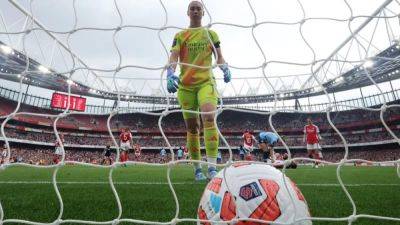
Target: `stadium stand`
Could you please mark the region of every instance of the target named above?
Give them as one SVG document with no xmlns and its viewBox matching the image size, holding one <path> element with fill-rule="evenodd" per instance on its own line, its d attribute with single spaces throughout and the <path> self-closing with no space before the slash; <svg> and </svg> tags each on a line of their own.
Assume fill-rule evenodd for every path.
<svg viewBox="0 0 400 225">
<path fill-rule="evenodd" d="M 354 157 L 371 160 L 382 161 L 399 157 L 400 151 L 392 149 L 394 141 L 390 135 L 383 127 L 379 118 L 379 112 L 356 110 L 333 112 L 331 117 L 346 139 L 350 146 L 358 150 L 350 153 L 350 157 Z M 95 115 L 70 115 L 59 120 L 57 127 L 64 135 L 67 152 L 67 160 L 83 161 L 97 164 L 102 157 L 102 149 L 107 145 L 113 145 L 112 140 L 106 131 L 107 116 Z M 38 164 L 51 162 L 52 149 L 56 139 L 53 132 L 53 119 L 35 116 L 18 115 L 6 124 L 5 133 L 14 145 L 12 153 L 12 161 L 23 161 Z M 323 139 L 321 143 L 324 149 L 325 160 L 336 162 L 344 156 L 340 149 L 342 145 L 340 138 L 332 129 L 326 121 L 326 113 L 305 114 L 301 113 L 277 113 L 272 120 L 277 131 L 281 134 L 283 139 L 290 148 L 296 150 L 293 154 L 300 154 L 297 156 L 306 156 L 304 149 L 303 136 L 303 126 L 307 118 L 311 118 L 320 128 Z M 120 114 L 113 117 L 111 121 L 111 128 L 117 141 L 120 129 L 127 127 L 133 132 L 134 142 L 140 144 L 143 149 L 142 160 L 149 162 L 159 162 L 158 151 L 166 145 L 158 128 L 158 117 L 136 113 L 134 114 Z M 237 147 L 242 144 L 241 135 L 245 129 L 249 129 L 255 134 L 264 128 L 268 121 L 268 116 L 256 114 L 232 111 L 224 111 L 218 118 L 218 125 L 228 142 L 234 150 L 235 158 L 238 159 Z M 172 146 L 176 147 L 185 145 L 185 130 L 180 114 L 176 113 L 163 118 L 162 125 Z M 391 108 L 385 112 L 384 117 L 388 124 L 396 134 L 400 135 L 400 108 Z M 11 113 L 16 103 L 0 97 L 1 108 L 0 115 L 5 115 Z M 22 104 L 22 111 L 52 114 L 59 113 L 56 111 Z M 223 158 L 228 158 L 227 147 L 221 142 L 220 146 L 223 153 Z M 370 150 L 366 151 L 362 147 L 374 148 L 370 146 L 381 146 L 379 151 Z M 277 150 L 283 150 L 282 143 L 278 144 Z M 234 118 L 242 118 L 240 124 Z M 22 149 L 16 143 L 25 144 Z"/>
</svg>

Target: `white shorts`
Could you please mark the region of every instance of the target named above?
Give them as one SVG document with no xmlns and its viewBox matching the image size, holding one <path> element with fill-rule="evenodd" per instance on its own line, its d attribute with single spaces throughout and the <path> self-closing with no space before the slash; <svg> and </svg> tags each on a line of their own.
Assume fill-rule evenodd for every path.
<svg viewBox="0 0 400 225">
<path fill-rule="evenodd" d="M 315 143 L 313 144 L 307 144 L 307 150 L 321 150 L 321 148 L 319 144 L 320 143 Z"/>
<path fill-rule="evenodd" d="M 243 147 L 247 152 L 252 152 L 253 150 L 253 146 L 251 145 L 244 144 Z"/>
<path fill-rule="evenodd" d="M 130 148 L 130 143 L 128 142 L 121 142 L 120 146 L 122 151 L 128 151 Z"/>
<path fill-rule="evenodd" d="M 59 145 L 59 147 L 56 147 L 55 150 L 55 154 L 58 155 L 62 155 L 62 149 Z"/>
</svg>

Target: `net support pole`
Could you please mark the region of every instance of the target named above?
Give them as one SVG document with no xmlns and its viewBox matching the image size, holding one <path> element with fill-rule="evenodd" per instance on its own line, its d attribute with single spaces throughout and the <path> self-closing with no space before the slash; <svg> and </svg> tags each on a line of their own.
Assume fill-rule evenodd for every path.
<svg viewBox="0 0 400 225">
<path fill-rule="evenodd" d="M 384 8 L 392 2 L 394 0 L 386 0 L 383 4 L 378 7 L 358 28 L 352 32 L 352 34 L 341 43 L 321 64 L 317 68 L 314 72 L 314 74 L 317 74 L 328 61 L 335 55 L 350 41 L 354 38 L 354 36 L 358 34 L 365 26 L 369 24 L 369 22 L 375 18 L 382 10 Z M 301 89 L 305 89 L 306 84 L 312 80 L 315 77 L 311 76 L 302 84 Z"/>
<path fill-rule="evenodd" d="M 31 82 L 29 82 L 26 88 L 25 95 L 24 94 L 23 98 L 21 102 L 25 104 L 26 104 L 26 98 L 28 94 Z"/>
<path fill-rule="evenodd" d="M 335 106 L 337 112 L 338 111 L 339 111 L 337 104 L 335 93 L 334 90 L 332 93 Z"/>
<path fill-rule="evenodd" d="M 362 90 L 361 86 L 359 89 L 360 92 L 363 105 L 363 107 L 367 107 L 366 106 L 365 100 Z"/>
<path fill-rule="evenodd" d="M 394 102 L 397 98 L 395 94 L 394 88 L 393 87 L 392 82 L 390 79 L 389 82 L 390 85 L 393 98 Z"/>
</svg>

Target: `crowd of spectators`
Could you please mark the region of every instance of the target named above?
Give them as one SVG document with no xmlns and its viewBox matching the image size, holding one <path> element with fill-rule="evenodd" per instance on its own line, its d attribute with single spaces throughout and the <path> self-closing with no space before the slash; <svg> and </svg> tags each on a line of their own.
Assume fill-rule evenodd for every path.
<svg viewBox="0 0 400 225">
<path fill-rule="evenodd" d="M 243 131 L 244 129 L 257 130 L 263 130 L 268 124 L 269 115 L 256 114 L 251 112 L 242 112 L 225 110 L 219 115 L 217 120 L 218 126 L 222 131 L 231 132 Z M 328 131 L 332 129 L 328 122 L 326 113 L 298 113 L 278 112 L 272 116 L 272 125 L 279 131 L 289 131 L 294 130 L 301 131 L 305 123 L 307 118 L 311 118 L 315 124 L 319 126 L 321 130 Z M 113 116 L 110 121 L 110 128 L 117 130 L 126 127 L 139 132 L 159 132 L 158 122 L 161 115 L 149 115 L 141 113 L 131 113 L 129 114 L 118 114 Z M 331 121 L 338 127 L 354 127 L 369 124 L 374 125 L 381 125 L 380 116 L 380 111 L 376 111 L 356 109 L 355 110 L 332 112 L 330 114 Z M 58 121 L 58 127 L 72 129 L 88 129 L 99 132 L 106 132 L 108 115 L 69 115 L 62 118 Z M 176 112 L 167 115 L 162 118 L 162 126 L 165 132 L 181 132 L 185 131 L 185 126 L 183 120 L 182 113 Z M 20 121 L 31 123 L 40 122 L 40 124 L 46 124 L 50 125 L 54 122 L 51 118 L 25 115 L 19 115 L 9 122 Z M 389 123 L 400 120 L 400 107 L 392 107 L 387 109 L 383 114 L 384 120 Z M 57 114 L 58 112 L 25 105 L 21 105 L 20 112 L 31 112 L 45 114 Z M 13 107 L 0 109 L 0 115 L 5 115 L 9 114 Z M 0 99 L 0 104 L 9 106 L 15 103 Z"/>
<path fill-rule="evenodd" d="M 249 112 L 223 111 L 218 117 L 217 122 L 220 129 L 224 131 L 240 131 L 245 129 L 256 130 L 261 130 L 268 126 L 269 115 L 262 115 Z M 304 126 L 307 118 L 311 118 L 320 128 L 326 129 L 330 128 L 326 113 L 289 113 L 279 112 L 272 116 L 272 123 L 275 128 L 282 131 L 296 129 L 302 129 Z M 339 126 L 352 124 L 361 125 L 360 123 L 373 122 L 380 123 L 380 111 L 356 110 L 350 110 L 348 111 L 332 112 L 330 115 L 331 120 L 334 124 Z M 127 126 L 134 130 L 145 131 L 158 130 L 158 122 L 159 116 L 153 116 L 141 114 L 131 114 L 130 116 L 122 115 L 118 115 L 112 119 L 118 121 L 119 126 Z M 173 113 L 163 118 L 162 123 L 163 129 L 166 131 L 175 131 L 184 130 L 184 123 L 181 113 Z M 385 121 L 400 120 L 400 107 L 394 107 L 386 110 L 383 115 Z"/>
<path fill-rule="evenodd" d="M 64 136 L 65 144 L 74 145 L 91 145 L 98 146 L 113 145 L 112 138 L 107 134 L 92 134 L 89 136 L 85 134 L 69 133 L 63 132 Z M 50 143 L 54 144 L 56 142 L 56 138 L 54 134 L 49 132 L 44 133 L 28 131 L 23 131 L 6 127 L 5 133 L 8 138 L 12 138 L 22 140 Z M 348 144 L 366 143 L 384 141 L 393 140 L 393 137 L 386 131 L 378 131 L 374 132 L 369 132 L 356 134 L 352 134 L 347 132 L 342 133 Z M 133 133 L 134 137 L 133 142 L 145 147 L 155 147 L 168 146 L 160 134 L 153 135 L 151 134 L 140 135 Z M 342 142 L 338 134 L 333 133 L 323 133 L 322 136 L 321 145 L 341 145 Z M 303 135 L 281 135 L 282 138 L 288 146 L 304 146 Z M 240 132 L 239 134 L 225 134 L 224 136 L 229 144 L 232 146 L 240 146 L 243 142 Z M 186 137 L 183 134 L 179 135 L 172 135 L 167 135 L 168 140 L 172 146 L 179 146 L 184 145 Z M 396 135 L 400 136 L 400 130 L 394 130 Z M 114 137 L 119 144 L 119 138 L 116 134 Z M 220 145 L 221 147 L 225 146 L 221 140 Z M 282 146 L 281 141 L 277 146 Z"/>
<path fill-rule="evenodd" d="M 48 165 L 53 163 L 54 155 L 54 151 L 50 149 L 40 148 L 33 148 L 29 147 L 19 148 L 12 147 L 10 150 L 10 163 L 20 162 L 37 165 Z M 85 163 L 100 164 L 104 163 L 109 164 L 108 161 L 103 162 L 104 156 L 104 151 L 99 151 L 65 150 L 65 161 L 73 161 Z M 129 154 L 129 158 L 133 161 L 137 161 L 151 163 L 159 163 L 161 160 L 161 155 L 157 152 L 141 152 L 140 158 L 136 158 L 132 150 Z M 110 158 L 115 162 L 116 153 L 113 151 Z M 167 160 L 170 161 L 170 154 L 167 154 Z"/>
<path fill-rule="evenodd" d="M 20 162 L 37 165 L 48 165 L 53 163 L 54 151 L 49 149 L 39 148 L 31 148 L 27 147 L 23 148 L 19 148 L 11 147 L 10 163 Z M 359 159 L 378 162 L 387 161 L 394 161 L 400 158 L 400 149 L 380 149 L 378 150 L 353 150 L 349 151 L 348 159 Z M 79 162 L 95 164 L 109 164 L 109 161 L 103 161 L 104 157 L 104 151 L 89 151 L 65 150 L 65 160 Z M 167 148 L 167 152 L 166 160 L 163 162 L 160 152 L 142 150 L 140 157 L 135 157 L 133 150 L 129 154 L 130 161 L 135 161 L 151 163 L 163 163 L 171 160 L 170 150 Z M 336 163 L 343 159 L 345 152 L 344 151 L 323 151 L 323 160 L 330 162 Z M 303 151 L 292 150 L 291 153 L 293 158 L 308 158 L 307 153 Z M 262 153 L 257 150 L 253 152 L 254 157 L 253 160 L 262 161 Z M 222 151 L 222 159 L 221 163 L 227 162 L 229 158 L 229 154 L 227 150 Z M 240 160 L 239 151 L 238 149 L 233 149 L 233 154 L 232 156 L 235 161 Z M 114 163 L 116 155 L 114 150 L 110 157 Z M 285 151 L 278 151 L 282 155 Z M 308 161 L 298 161 L 305 163 Z M 175 149 L 175 158 L 177 149 Z M 0 162 L 5 163 L 1 159 Z"/>
<path fill-rule="evenodd" d="M 393 140 L 392 136 L 384 129 L 380 120 L 380 111 L 356 110 L 333 112 L 330 115 L 331 120 L 339 129 L 345 138 L 348 144 L 367 143 Z M 311 118 L 316 125 L 320 128 L 323 139 L 321 143 L 322 147 L 333 145 L 342 145 L 342 141 L 329 124 L 326 113 L 288 113 L 280 112 L 272 116 L 272 124 L 285 142 L 290 147 L 305 147 L 302 131 L 307 118 Z M 80 146 L 84 145 L 97 146 L 114 145 L 107 131 L 106 125 L 108 116 L 94 115 L 70 115 L 60 120 L 57 126 L 64 135 L 65 144 Z M 128 127 L 133 133 L 134 138 L 133 143 L 144 147 L 153 148 L 167 147 L 166 141 L 161 137 L 158 125 L 160 116 L 136 113 L 132 114 L 117 114 L 111 120 L 111 128 L 115 131 Z M 234 148 L 242 144 L 241 135 L 246 128 L 252 131 L 264 130 L 268 125 L 269 114 L 264 115 L 248 112 L 226 111 L 218 115 L 217 124 L 230 146 Z M 22 115 L 9 121 L 10 127 L 6 127 L 5 135 L 10 138 L 26 141 L 43 142 L 53 146 L 56 140 L 51 124 L 55 121 L 50 118 L 41 117 L 41 123 L 31 123 L 39 117 Z M 170 144 L 175 147 L 185 145 L 185 127 L 181 113 L 172 113 L 162 118 L 161 124 Z M 37 164 L 47 164 L 51 162 L 53 150 L 38 147 L 38 149 L 32 147 L 28 149 L 12 148 L 12 161 L 20 161 Z M 99 163 L 103 156 L 101 151 L 90 151 L 66 150 L 66 160 L 95 163 Z M 389 150 L 380 150 L 379 152 L 373 151 L 357 151 L 351 152 L 349 157 L 380 161 L 399 157 L 399 152 L 389 152 Z M 383 115 L 385 122 L 392 127 L 396 135 L 400 138 L 400 107 L 394 107 L 386 110 Z M 140 160 L 146 162 L 154 163 L 160 161 L 160 156 L 158 152 L 144 151 Z M 343 152 L 327 151 L 324 155 L 326 160 L 335 162 L 343 158 Z M 37 109 L 33 107 L 23 106 L 20 110 L 48 114 L 56 114 L 44 109 Z M 11 109 L 0 110 L 0 114 L 8 114 Z M 299 152 L 297 157 L 308 157 L 303 153 Z M 118 132 L 114 132 L 114 136 L 118 143 Z M 229 156 L 224 151 L 222 155 L 225 159 Z M 220 146 L 225 148 L 225 144 L 221 141 Z M 233 158 L 238 159 L 237 152 Z M 134 159 L 133 153 L 129 158 Z M 282 142 L 277 145 L 282 147 Z M 88 132 L 85 128 L 90 128 Z"/>
</svg>

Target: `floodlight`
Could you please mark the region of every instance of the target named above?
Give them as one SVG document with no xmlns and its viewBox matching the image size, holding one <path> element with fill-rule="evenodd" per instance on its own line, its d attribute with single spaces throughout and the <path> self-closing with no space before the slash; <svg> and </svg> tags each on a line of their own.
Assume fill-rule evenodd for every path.
<svg viewBox="0 0 400 225">
<path fill-rule="evenodd" d="M 4 45 L 0 45 L 0 49 L 1 49 L 3 53 L 7 54 L 11 54 L 13 51 L 11 47 Z"/>
<path fill-rule="evenodd" d="M 374 62 L 370 60 L 368 60 L 363 64 L 364 68 L 372 68 L 374 66 Z"/>
<path fill-rule="evenodd" d="M 44 66 L 43 65 L 39 65 L 41 66 L 38 66 L 39 71 L 46 74 L 51 72 L 50 71 L 50 70 Z"/>
</svg>

